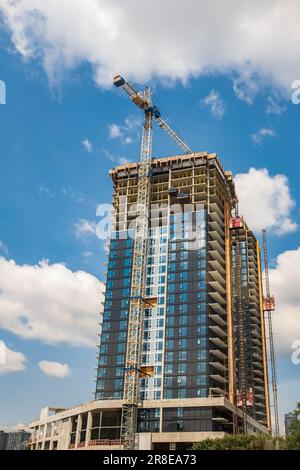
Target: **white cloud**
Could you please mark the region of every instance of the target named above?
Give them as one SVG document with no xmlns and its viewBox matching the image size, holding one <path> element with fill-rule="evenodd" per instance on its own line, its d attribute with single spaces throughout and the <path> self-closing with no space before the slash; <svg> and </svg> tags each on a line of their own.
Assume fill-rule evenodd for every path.
<svg viewBox="0 0 300 470">
<path fill-rule="evenodd" d="M 248 64 L 246 64 L 242 71 L 241 70 L 238 76 L 233 79 L 233 90 L 237 98 L 243 101 L 249 105 L 253 104 L 255 97 L 259 90 L 259 89 L 263 87 L 264 83 L 263 78 L 258 75 L 253 69 L 253 67 Z"/>
<path fill-rule="evenodd" d="M 202 100 L 201 99 L 201 104 L 202 104 L 210 109 L 209 110 L 212 116 L 217 119 L 221 119 L 225 113 L 225 106 L 223 101 L 218 91 L 214 90 L 211 90 L 209 94 Z"/>
<path fill-rule="evenodd" d="M 8 348 L 6 344 L 2 340 L 0 345 L 1 349 L 0 354 L 1 354 L 0 361 L 0 375 L 16 372 L 22 371 L 26 369 L 26 363 L 27 359 L 23 353 L 14 351 Z"/>
<path fill-rule="evenodd" d="M 21 422 L 21 423 L 10 425 L 1 425 L 0 423 L 0 430 L 2 430 L 5 432 L 16 432 L 22 430 L 26 430 L 27 432 L 31 432 L 27 425 Z"/>
<path fill-rule="evenodd" d="M 82 141 L 81 142 L 84 148 L 88 153 L 92 153 L 93 151 L 93 144 L 87 139 L 85 139 Z"/>
<path fill-rule="evenodd" d="M 40 58 L 52 84 L 60 79 L 65 70 L 73 68 L 86 61 L 92 65 L 96 82 L 103 86 L 110 86 L 113 75 L 119 72 L 139 82 L 147 81 L 154 76 L 169 82 L 178 79 L 184 82 L 189 78 L 212 72 L 238 74 L 247 67 L 249 76 L 255 74 L 272 83 L 289 91 L 291 82 L 300 77 L 300 64 L 297 60 L 300 37 L 299 21 L 300 5 L 297 0 L 246 0 L 242 2 L 237 0 L 200 2 L 189 0 L 177 3 L 174 9 L 174 0 L 162 0 L 158 2 L 142 2 L 138 0 L 66 0 L 2 0 L 2 11 L 6 22 L 12 33 L 12 38 L 16 49 L 25 59 Z M 236 87 L 240 86 L 237 78 Z"/>
<path fill-rule="evenodd" d="M 39 367 L 44 373 L 44 374 L 60 378 L 65 378 L 71 375 L 71 372 L 69 367 L 68 364 L 62 364 L 58 362 L 54 362 L 43 360 L 38 363 Z"/>
<path fill-rule="evenodd" d="M 8 248 L 6 244 L 0 240 L 0 252 L 4 253 L 6 256 L 8 253 Z"/>
<path fill-rule="evenodd" d="M 142 127 L 142 122 L 140 118 L 136 118 L 128 117 L 123 125 L 119 125 L 114 123 L 108 124 L 108 133 L 110 139 L 118 139 L 124 144 L 130 144 L 139 137 L 139 132 L 141 125 Z"/>
<path fill-rule="evenodd" d="M 119 157 L 114 155 L 107 149 L 103 147 L 101 149 L 101 153 L 111 162 L 118 165 L 121 165 L 132 162 L 131 161 L 131 160 L 126 157 Z"/>
<path fill-rule="evenodd" d="M 74 225 L 75 229 L 75 233 L 77 237 L 81 237 L 90 234 L 96 234 L 96 222 L 80 218 L 82 219 L 77 220 Z"/>
<path fill-rule="evenodd" d="M 42 198 L 44 196 L 52 198 L 54 197 L 54 193 L 48 188 L 43 186 L 40 186 L 39 189 L 39 194 Z"/>
<path fill-rule="evenodd" d="M 109 138 L 111 139 L 115 139 L 121 137 L 122 135 L 121 129 L 120 126 L 114 123 L 108 125 L 109 134 Z"/>
<path fill-rule="evenodd" d="M 277 257 L 276 263 L 274 268 L 270 269 L 270 281 L 272 293 L 275 295 L 276 309 L 273 314 L 274 322 L 275 339 L 277 348 L 280 353 L 291 356 L 293 351 L 292 346 L 293 341 L 300 340 L 300 291 L 299 287 L 300 271 L 300 248 L 284 252 Z"/>
<path fill-rule="evenodd" d="M 255 231 L 261 231 L 263 227 L 273 230 L 276 234 L 280 235 L 297 230 L 297 225 L 292 219 L 291 211 L 296 206 L 291 195 L 287 176 L 279 174 L 274 176 L 270 175 L 267 169 L 260 169 L 250 168 L 248 173 L 242 173 L 235 176 L 235 181 L 237 193 L 240 203 L 240 209 L 251 229 Z"/>
<path fill-rule="evenodd" d="M 273 96 L 268 96 L 267 99 L 268 105 L 267 103 L 266 112 L 268 114 L 274 114 L 279 115 L 283 113 L 286 109 L 286 106 L 282 105 L 278 100 L 275 100 Z"/>
<path fill-rule="evenodd" d="M 36 265 L 18 265 L 12 260 L 6 260 L 0 257 L 0 328 L 7 330 L 25 339 L 35 339 L 51 344 L 66 343 L 72 345 L 95 347 L 96 342 L 97 324 L 99 313 L 102 309 L 103 294 L 104 286 L 94 276 L 82 271 L 73 272 L 64 265 L 58 263 L 50 265 L 47 261 L 42 261 Z"/>
<path fill-rule="evenodd" d="M 269 128 L 261 128 L 255 133 L 251 135 L 251 139 L 253 144 L 256 145 L 262 145 L 263 142 L 266 138 L 271 137 L 275 137 L 276 134 L 275 133 L 273 129 Z"/>
</svg>

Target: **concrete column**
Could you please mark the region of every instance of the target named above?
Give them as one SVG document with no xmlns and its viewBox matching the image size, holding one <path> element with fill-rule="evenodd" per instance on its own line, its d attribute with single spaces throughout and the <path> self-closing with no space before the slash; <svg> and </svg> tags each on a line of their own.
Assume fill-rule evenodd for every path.
<svg viewBox="0 0 300 470">
<path fill-rule="evenodd" d="M 87 423 L 86 436 L 85 444 L 86 448 L 88 446 L 88 442 L 91 440 L 91 436 L 92 420 L 92 413 L 90 410 L 88 413 Z"/>
<path fill-rule="evenodd" d="M 78 416 L 76 432 L 75 441 L 75 448 L 77 448 L 80 441 L 80 436 L 82 425 L 82 414 L 79 414 Z"/>
<path fill-rule="evenodd" d="M 44 450 L 45 446 L 45 442 L 47 427 L 47 423 L 45 423 L 44 426 L 42 440 L 42 445 L 41 450 Z"/>
<path fill-rule="evenodd" d="M 49 450 L 53 450 L 53 445 L 54 429 L 54 422 L 52 422 L 51 433 L 50 443 Z"/>
</svg>

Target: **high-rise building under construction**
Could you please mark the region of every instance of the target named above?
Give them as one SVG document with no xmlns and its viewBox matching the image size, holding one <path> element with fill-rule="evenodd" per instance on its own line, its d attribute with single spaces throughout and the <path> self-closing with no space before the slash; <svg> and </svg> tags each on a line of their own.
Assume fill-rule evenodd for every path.
<svg viewBox="0 0 300 470">
<path fill-rule="evenodd" d="M 258 242 L 243 220 L 232 221 L 231 215 L 236 199 L 234 184 L 231 173 L 224 170 L 215 154 L 196 153 L 189 155 L 153 159 L 151 165 L 150 215 L 143 295 L 144 311 L 140 349 L 139 394 L 137 434 L 149 433 L 153 442 L 177 443 L 198 441 L 201 433 L 232 432 L 247 428 L 247 432 L 264 431 L 270 427 L 266 350 L 263 315 L 260 252 Z M 129 302 L 132 290 L 133 237 L 138 193 L 138 163 L 121 165 L 110 172 L 114 186 L 113 202 L 115 213 L 115 225 L 110 242 L 107 271 L 106 292 L 97 371 L 96 400 L 122 400 L 124 392 L 124 374 L 126 363 Z M 244 377 L 245 402 L 243 411 L 241 395 L 241 373 Z M 237 274 L 236 263 L 240 259 L 240 293 L 235 280 Z M 238 306 L 239 301 L 243 311 L 242 326 L 239 322 Z M 116 428 L 114 438 L 120 438 L 120 428 Z"/>
<path fill-rule="evenodd" d="M 33 432 L 30 449 L 122 449 L 127 448 L 148 449 L 184 449 L 208 437 L 222 437 L 227 433 L 264 433 L 270 431 L 270 413 L 260 254 L 259 244 L 243 219 L 238 216 L 236 195 L 232 174 L 224 170 L 216 154 L 192 153 L 181 156 L 153 159 L 148 177 L 150 198 L 147 225 L 148 236 L 137 241 L 145 244 L 147 255 L 143 266 L 139 266 L 142 284 L 139 300 L 135 298 L 134 268 L 140 257 L 134 258 L 135 234 L 138 224 L 139 163 L 126 164 L 111 170 L 111 176 L 114 187 L 113 201 L 115 221 L 109 244 L 105 301 L 101 327 L 97 368 L 95 400 L 69 409 L 42 409 L 40 420 L 29 424 Z M 131 377 L 138 377 L 137 399 L 128 404 L 128 389 L 131 385 Z M 137 301 L 144 307 L 132 316 L 131 303 Z M 135 320 L 140 327 L 134 337 Z M 125 420 L 126 411 L 131 420 Z"/>
</svg>

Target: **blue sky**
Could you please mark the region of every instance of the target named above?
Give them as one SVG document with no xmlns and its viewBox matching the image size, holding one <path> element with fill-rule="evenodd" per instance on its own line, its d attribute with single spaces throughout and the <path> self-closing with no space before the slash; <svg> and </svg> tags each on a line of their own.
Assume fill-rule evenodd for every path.
<svg viewBox="0 0 300 470">
<path fill-rule="evenodd" d="M 0 106 L 0 153 L 1 169 L 0 202 L 0 246 L 2 261 L 0 288 L 4 298 L 0 306 L 0 338 L 10 350 L 22 354 L 14 357 L 16 370 L 0 374 L 0 425 L 13 425 L 20 422 L 26 423 L 37 416 L 41 407 L 47 405 L 69 406 L 92 398 L 97 335 L 96 315 L 93 311 L 86 329 L 80 332 L 80 322 L 72 331 L 73 341 L 67 340 L 68 326 L 53 309 L 66 308 L 69 314 L 72 308 L 72 299 L 65 298 L 81 285 L 75 273 L 80 270 L 90 274 L 88 281 L 93 297 L 92 310 L 96 304 L 95 294 L 101 290 L 98 280 L 104 280 L 105 245 L 92 234 L 97 220 L 96 209 L 100 203 L 110 203 L 112 187 L 108 171 L 122 160 L 136 161 L 139 157 L 141 115 L 122 92 L 109 86 L 109 78 L 97 78 L 101 65 L 96 65 L 87 53 L 64 68 L 62 64 L 45 66 L 45 49 L 25 56 L 16 37 L 12 40 L 11 33 L 16 31 L 15 20 L 4 26 L 5 14 L 0 29 L 2 39 L 0 49 L 0 77 L 7 85 L 7 104 Z M 300 398 L 300 366 L 291 363 L 291 341 L 300 338 L 298 281 L 300 273 L 299 262 L 299 207 L 300 203 L 298 145 L 300 107 L 291 103 L 291 82 L 300 76 L 290 74 L 290 81 L 276 76 L 276 67 L 269 71 L 281 84 L 274 85 L 275 79 L 263 81 L 253 73 L 244 77 L 243 68 L 211 73 L 195 72 L 185 63 L 187 78 L 158 68 L 140 74 L 125 64 L 125 71 L 140 86 L 149 81 L 153 87 L 154 99 L 163 105 L 171 119 L 170 124 L 175 125 L 193 150 L 217 152 L 226 170 L 234 171 L 241 190 L 241 210 L 252 220 L 255 207 L 258 237 L 262 225 L 267 225 L 269 232 L 269 253 L 272 269 L 273 290 L 279 301 L 276 322 L 278 341 L 278 360 L 280 413 L 290 410 Z M 179 152 L 159 128 L 154 128 L 154 156 L 165 156 Z M 69 372 L 64 378 L 41 371 L 40 360 L 69 365 Z M 44 284 L 37 287 L 38 293 L 26 290 L 26 282 L 41 271 Z M 59 271 L 62 292 L 51 276 L 56 274 L 60 263 L 65 264 L 65 271 Z M 32 309 L 30 328 L 26 329 L 26 306 Z M 21 310 L 12 303 L 12 294 L 24 311 L 22 320 L 16 321 Z M 48 300 L 52 293 L 57 305 L 48 313 Z M 51 333 L 56 327 L 62 333 L 62 340 L 54 340 Z M 114 72 L 121 72 L 122 60 L 114 60 Z M 255 168 L 255 178 L 249 187 L 249 168 Z M 82 294 L 78 299 L 78 313 L 85 300 Z M 15 277 L 20 283 L 12 289 L 9 284 Z M 289 258 L 285 253 L 294 249 L 295 256 Z M 283 272 L 288 274 L 286 283 L 282 281 Z M 40 260 L 48 260 L 48 265 L 39 265 Z M 53 69 L 60 71 L 53 80 Z"/>
</svg>

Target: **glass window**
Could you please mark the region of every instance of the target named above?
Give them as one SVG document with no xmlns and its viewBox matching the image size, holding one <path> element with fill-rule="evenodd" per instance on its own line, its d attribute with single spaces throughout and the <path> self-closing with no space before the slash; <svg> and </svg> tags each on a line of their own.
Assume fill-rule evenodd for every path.
<svg viewBox="0 0 300 470">
<path fill-rule="evenodd" d="M 165 374 L 172 374 L 173 372 L 173 364 L 171 363 L 166 363 L 165 366 L 164 371 L 165 369 Z"/>
<path fill-rule="evenodd" d="M 124 368 L 120 367 L 117 367 L 116 370 L 116 376 L 123 376 L 124 374 Z"/>
<path fill-rule="evenodd" d="M 101 338 L 101 343 L 109 341 L 109 337 L 110 337 L 109 333 L 102 333 Z"/>
<path fill-rule="evenodd" d="M 176 284 L 168 284 L 168 293 L 176 292 L 177 288 L 176 290 Z"/>
<path fill-rule="evenodd" d="M 125 330 L 124 332 L 120 332 L 118 336 L 118 340 L 121 341 L 126 341 L 127 332 Z"/>
<path fill-rule="evenodd" d="M 105 377 L 106 373 L 106 369 L 104 368 L 99 368 L 98 371 L 98 377 L 103 378 L 101 377 Z"/>
<path fill-rule="evenodd" d="M 173 352 L 166 352 L 165 355 L 165 361 L 168 362 L 173 362 L 174 356 Z"/>
<path fill-rule="evenodd" d="M 186 361 L 187 359 L 187 352 L 185 351 L 179 351 L 178 356 L 178 360 L 181 361 Z"/>
<path fill-rule="evenodd" d="M 197 354 L 198 354 L 198 360 L 205 360 L 206 358 L 206 350 L 199 350 Z"/>
<path fill-rule="evenodd" d="M 120 317 L 121 319 L 129 317 L 128 316 L 128 310 L 124 310 L 124 309 L 120 311 Z"/>
<path fill-rule="evenodd" d="M 125 355 L 117 355 L 116 358 L 116 363 L 119 364 L 117 365 L 124 364 L 125 360 Z"/>
<path fill-rule="evenodd" d="M 178 376 L 177 378 L 177 382 L 178 386 L 185 386 L 186 384 L 186 376 L 180 375 L 182 376 Z"/>
<path fill-rule="evenodd" d="M 206 347 L 207 343 L 206 337 L 201 337 L 203 338 L 198 338 L 197 340 L 197 344 L 201 347 Z"/>
<path fill-rule="evenodd" d="M 187 281 L 188 279 L 188 273 L 186 270 L 185 272 L 181 272 L 180 275 L 180 279 L 184 281 Z"/>
<path fill-rule="evenodd" d="M 171 387 L 172 385 L 172 376 L 168 377 L 165 377 L 164 380 L 164 385 L 167 387 Z"/>
<path fill-rule="evenodd" d="M 169 338 L 173 338 L 174 336 L 174 328 L 167 328 L 166 331 L 166 337 Z"/>
<path fill-rule="evenodd" d="M 124 387 L 123 386 L 123 379 L 116 379 L 114 384 L 116 389 Z"/>
<path fill-rule="evenodd" d="M 197 332 L 199 336 L 203 336 L 206 335 L 207 330 L 206 326 L 198 326 L 197 328 Z"/>
<path fill-rule="evenodd" d="M 178 335 L 181 336 L 187 336 L 187 327 L 182 327 L 178 329 Z"/>
<path fill-rule="evenodd" d="M 126 346 L 126 344 L 124 343 L 119 343 L 117 347 L 117 352 L 120 353 L 125 352 Z"/>
<path fill-rule="evenodd" d="M 186 398 L 186 390 L 184 389 L 178 389 L 178 398 Z"/>
<path fill-rule="evenodd" d="M 99 361 L 99 365 L 106 365 L 107 363 L 107 356 L 100 356 Z"/>
<path fill-rule="evenodd" d="M 174 326 L 174 318 L 173 316 L 171 317 L 167 317 L 166 322 L 167 325 L 170 326 Z"/>
<path fill-rule="evenodd" d="M 198 303 L 198 312 L 206 312 L 206 303 L 205 303 L 201 302 L 203 303 Z"/>
<path fill-rule="evenodd" d="M 161 353 L 157 353 L 156 355 L 155 353 L 155 363 L 162 362 L 162 355 Z"/>
<path fill-rule="evenodd" d="M 127 329 L 127 320 L 121 320 L 119 324 L 119 326 L 120 330 Z"/>
<path fill-rule="evenodd" d="M 206 386 L 207 382 L 207 378 L 206 375 L 199 375 L 201 376 L 197 377 L 197 385 L 200 386 Z"/>
<path fill-rule="evenodd" d="M 187 364 L 183 363 L 179 364 L 178 365 L 178 373 L 181 374 L 185 374 L 187 371 Z"/>
<path fill-rule="evenodd" d="M 104 389 L 105 385 L 105 381 L 103 380 L 98 380 L 97 383 L 97 389 Z"/>
<path fill-rule="evenodd" d="M 162 339 L 164 335 L 164 331 L 163 330 L 159 330 L 157 331 L 156 332 L 156 339 Z"/>
<path fill-rule="evenodd" d="M 169 305 L 167 308 L 167 313 L 172 314 L 176 313 L 175 312 L 175 306 L 173 305 Z"/>
<path fill-rule="evenodd" d="M 180 302 L 184 302 L 183 303 L 188 301 L 188 294 L 180 294 L 179 299 Z"/>
<path fill-rule="evenodd" d="M 198 314 L 198 323 L 206 323 L 206 315 L 204 314 Z"/>
<path fill-rule="evenodd" d="M 198 372 L 205 372 L 206 370 L 206 362 L 200 362 L 199 364 L 198 362 L 197 368 Z"/>
</svg>

